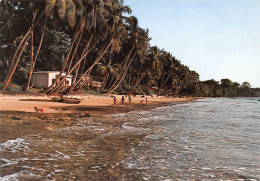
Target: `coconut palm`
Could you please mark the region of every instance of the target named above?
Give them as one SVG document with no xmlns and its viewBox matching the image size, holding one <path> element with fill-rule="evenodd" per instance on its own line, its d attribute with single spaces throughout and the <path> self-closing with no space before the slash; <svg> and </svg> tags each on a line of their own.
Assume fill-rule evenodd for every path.
<svg viewBox="0 0 260 181">
<path fill-rule="evenodd" d="M 111 58 L 109 61 L 104 61 L 100 63 L 97 64 L 97 72 L 102 75 L 103 75 L 103 88 L 105 88 L 107 83 L 109 79 L 111 80 L 116 76 L 118 75 L 120 68 L 120 64 L 116 63 L 117 64 L 112 64 Z"/>
<path fill-rule="evenodd" d="M 106 32 L 104 28 L 99 28 L 100 26 L 98 22 L 96 28 L 101 31 L 96 32 L 96 37 L 100 40 L 102 41 L 105 46 L 101 50 L 99 54 L 96 58 L 93 64 L 86 70 L 75 84 L 69 87 L 68 92 L 69 92 L 75 88 L 80 82 L 86 73 L 90 74 L 91 71 L 95 65 L 99 62 L 106 52 L 111 45 L 111 51 L 113 52 L 117 52 L 120 47 L 120 44 L 125 34 L 125 30 L 123 22 L 124 16 L 123 18 L 122 14 L 126 8 L 127 10 L 128 8 L 122 5 L 121 1 L 113 0 L 115 1 L 110 1 L 111 5 L 106 2 L 106 6 L 103 7 L 108 8 L 103 11 L 104 15 L 103 17 L 105 21 L 106 23 L 107 21 L 107 30 Z M 104 37 L 99 34 L 102 33 L 107 37 L 104 39 L 99 37 Z M 110 10 L 112 9 L 113 11 Z"/>
<path fill-rule="evenodd" d="M 26 33 L 22 38 L 18 46 L 17 47 L 12 59 L 10 65 L 7 75 L 6 79 L 5 80 L 3 89 L 6 89 L 12 78 L 18 65 L 20 60 L 29 40 L 33 30 L 37 23 L 35 23 L 35 21 L 38 10 L 37 10 L 33 12 L 33 16 L 32 23 L 30 27 Z"/>
</svg>

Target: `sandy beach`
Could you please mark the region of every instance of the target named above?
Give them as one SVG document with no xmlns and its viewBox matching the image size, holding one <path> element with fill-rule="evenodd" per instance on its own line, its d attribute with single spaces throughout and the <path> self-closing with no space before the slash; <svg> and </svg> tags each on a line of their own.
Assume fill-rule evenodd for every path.
<svg viewBox="0 0 260 181">
<path fill-rule="evenodd" d="M 145 96 L 131 96 L 131 105 L 127 96 L 123 106 L 121 100 L 123 96 L 117 95 L 106 95 L 102 96 L 86 95 L 82 95 L 64 96 L 69 99 L 71 98 L 81 100 L 80 104 L 72 104 L 56 102 L 50 102 L 58 97 L 53 96 L 37 95 L 24 94 L 26 95 L 16 94 L 12 95 L 6 94 L 0 94 L 0 142 L 4 142 L 8 140 L 15 139 L 30 134 L 40 133 L 70 126 L 76 125 L 79 118 L 85 117 L 84 115 L 86 111 L 90 113 L 92 117 L 99 117 L 103 115 L 126 112 L 138 109 L 150 109 L 154 107 L 165 105 L 175 101 L 190 101 L 194 98 L 169 98 L 161 96 L 158 97 Z M 114 107 L 114 96 L 117 100 L 117 104 Z M 43 111 L 36 112 L 35 107 Z M 115 122 L 114 124 L 121 124 Z M 146 97 L 147 97 L 147 104 L 146 101 Z"/>
</svg>

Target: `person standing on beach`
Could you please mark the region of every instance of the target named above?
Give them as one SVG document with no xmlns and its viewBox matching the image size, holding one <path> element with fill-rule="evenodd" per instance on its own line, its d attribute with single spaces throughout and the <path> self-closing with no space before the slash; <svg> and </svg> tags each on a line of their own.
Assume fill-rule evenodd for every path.
<svg viewBox="0 0 260 181">
<path fill-rule="evenodd" d="M 122 105 L 124 105 L 124 100 L 125 102 L 124 98 L 125 99 L 123 95 L 122 97 Z"/>
<path fill-rule="evenodd" d="M 131 104 L 131 95 L 128 96 L 129 104 Z"/>
<path fill-rule="evenodd" d="M 114 97 L 114 106 L 116 106 L 117 102 L 116 97 Z"/>
</svg>

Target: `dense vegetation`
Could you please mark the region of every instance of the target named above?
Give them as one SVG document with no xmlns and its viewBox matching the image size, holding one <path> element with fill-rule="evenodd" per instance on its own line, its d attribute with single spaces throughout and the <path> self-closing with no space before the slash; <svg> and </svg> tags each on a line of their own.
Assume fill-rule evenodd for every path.
<svg viewBox="0 0 260 181">
<path fill-rule="evenodd" d="M 66 90 L 66 94 L 82 88 L 82 80 L 85 75 L 93 75 L 102 77 L 103 83 L 102 92 L 112 92 L 125 93 L 134 92 L 140 94 L 149 94 L 154 92 L 158 94 L 178 96 L 206 96 L 215 97 L 226 96 L 230 97 L 245 96 L 259 96 L 260 89 L 252 89 L 249 83 L 245 82 L 241 85 L 228 79 L 222 79 L 220 83 L 213 80 L 204 81 L 204 82 L 199 81 L 199 74 L 185 66 L 170 53 L 149 44 L 150 39 L 148 31 L 139 27 L 137 18 L 130 15 L 131 11 L 130 7 L 124 5 L 121 0 L 48 0 L 40 1 L 30 0 L 26 1 L 20 0 L 2 0 L 0 8 L 0 45 L 0 71 L 1 69 L 0 80 L 2 89 L 30 90 L 33 84 L 33 73 L 36 71 L 60 71 L 60 74 L 52 86 L 45 90 L 47 94 L 59 92 L 66 77 L 61 76 L 62 72 L 68 75 L 74 75 L 73 84 Z"/>
</svg>

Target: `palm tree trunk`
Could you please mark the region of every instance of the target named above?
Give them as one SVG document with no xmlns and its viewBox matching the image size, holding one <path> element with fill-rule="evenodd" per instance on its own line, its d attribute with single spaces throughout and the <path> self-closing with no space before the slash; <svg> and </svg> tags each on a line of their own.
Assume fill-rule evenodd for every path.
<svg viewBox="0 0 260 181">
<path fill-rule="evenodd" d="M 144 72 L 136 83 L 135 85 L 131 90 L 131 92 L 139 85 L 141 81 L 144 77 L 146 73 Z"/>
<path fill-rule="evenodd" d="M 49 87 L 44 91 L 48 94 L 52 92 L 54 92 L 50 90 L 53 89 L 57 82 L 59 81 L 67 66 L 68 61 L 72 50 L 75 42 L 79 35 L 80 31 L 77 31 L 73 38 L 73 40 L 69 50 L 66 56 L 64 64 L 60 72 L 60 73 L 50 87 Z"/>
<path fill-rule="evenodd" d="M 31 87 L 30 86 L 31 80 L 33 80 L 32 77 L 34 70 L 37 58 L 39 54 L 42 44 L 44 36 L 44 33 L 46 28 L 47 20 L 47 16 L 45 19 L 44 25 L 42 29 L 42 33 L 40 42 L 38 48 L 37 53 L 35 55 L 33 62 L 33 64 L 31 64 L 31 68 L 30 73 L 28 79 L 26 90 L 27 90 L 32 87 L 34 83 L 34 81 L 32 82 Z M 33 57 L 33 54 L 32 55 Z"/>
<path fill-rule="evenodd" d="M 27 91 L 29 89 L 30 81 L 33 69 L 34 54 L 34 44 L 33 46 L 34 38 L 34 31 L 32 31 L 31 40 L 31 59 L 30 66 L 30 70 L 28 78 L 27 85 L 25 90 Z"/>
<path fill-rule="evenodd" d="M 130 85 L 136 85 L 136 84 L 142 75 L 141 74 L 143 66 L 143 62 L 141 65 L 141 67 L 138 73 L 138 74 L 137 78 L 136 76 L 132 84 Z M 135 83 L 134 84 L 134 82 L 135 82 Z"/>
<path fill-rule="evenodd" d="M 60 89 L 62 84 L 73 70 L 77 67 L 88 54 L 96 45 L 96 43 L 90 48 L 92 49 L 90 49 L 84 54 L 82 54 L 82 56 L 78 62 L 71 68 L 72 69 L 67 72 L 67 73 L 54 88 L 48 92 L 46 93 L 48 94 L 53 93 L 51 92 L 58 91 Z M 89 46 L 92 39 L 92 36 L 89 41 L 84 50 L 85 51 L 86 51 L 88 46 Z"/>
<path fill-rule="evenodd" d="M 44 33 L 46 29 L 47 21 L 47 17 L 46 15 L 44 25 L 42 29 L 42 34 L 40 42 L 38 48 L 37 52 L 34 58 L 33 68 L 32 75 L 32 79 L 30 80 L 33 80 L 31 86 L 32 87 L 34 83 L 34 79 L 33 78 L 34 74 L 35 66 L 39 53 L 41 49 L 44 36 L 45 33 Z"/>
<path fill-rule="evenodd" d="M 90 72 L 92 69 L 99 61 L 103 56 L 112 43 L 113 41 L 113 39 L 111 39 L 111 40 L 107 46 L 103 51 L 100 56 L 98 56 L 94 62 L 84 73 L 84 74 L 82 74 L 78 81 L 74 84 L 70 86 L 67 92 L 68 93 L 73 90 L 76 86 L 77 85 L 78 85 L 83 78 L 86 73 Z"/>
<path fill-rule="evenodd" d="M 109 85 L 107 86 L 109 90 L 110 88 L 110 87 L 115 77 L 115 76 L 114 74 L 110 81 Z"/>
<path fill-rule="evenodd" d="M 83 63 L 82 67 L 81 65 L 81 69 L 80 73 L 82 74 L 83 73 L 86 62 L 86 58 L 85 56 Z"/>
<path fill-rule="evenodd" d="M 15 71 L 17 64 L 16 66 L 14 66 L 15 68 L 13 68 L 14 62 L 16 57 L 22 46 L 24 42 L 24 41 L 28 40 L 27 41 L 29 40 L 27 39 L 33 29 L 34 25 L 34 23 L 38 10 L 33 13 L 33 15 L 32 24 L 27 32 L 19 44 L 15 52 L 11 61 L 9 70 L 6 77 L 3 89 L 4 90 L 6 89 L 13 75 L 13 73 L 11 73 Z M 20 61 L 17 58 L 18 62 Z M 23 50 L 25 49 L 23 48 L 22 48 Z M 15 70 L 13 71 L 11 70 Z"/>
<path fill-rule="evenodd" d="M 23 45 L 23 47 L 22 47 L 18 56 L 15 64 L 10 74 L 9 78 L 8 78 L 6 83 L 3 89 L 5 90 L 10 82 L 13 75 L 16 69 L 22 55 L 26 46 L 28 41 L 29 41 L 30 37 L 31 36 L 28 36 Z"/>
<path fill-rule="evenodd" d="M 136 55 L 135 53 L 129 62 L 125 70 L 123 75 L 117 85 L 111 90 L 109 91 L 112 92 L 118 88 L 121 84 L 123 81 L 125 77 L 126 76 L 131 64 L 134 59 Z"/>
<path fill-rule="evenodd" d="M 74 79 L 72 83 L 73 84 L 77 83 L 76 82 L 76 78 L 77 78 L 80 67 L 81 63 L 79 63 L 79 65 L 77 67 Z"/>
<path fill-rule="evenodd" d="M 122 70 L 121 71 L 112 85 L 109 89 L 110 89 L 115 86 L 118 81 L 119 80 L 121 75 L 124 74 L 126 68 L 128 64 L 128 61 L 134 49 L 135 45 L 135 43 L 132 47 L 132 48 L 124 60 L 121 65 L 121 68 L 123 66 Z"/>
<path fill-rule="evenodd" d="M 109 72 L 107 72 L 104 80 L 103 79 L 103 84 L 102 89 L 104 89 L 106 84 L 107 84 L 107 83 L 109 76 Z"/>
<path fill-rule="evenodd" d="M 169 72 L 169 74 L 164 82 L 160 88 L 161 89 L 162 89 L 168 80 L 171 74 Z"/>
<path fill-rule="evenodd" d="M 70 62 L 70 63 L 67 70 L 69 71 L 71 67 L 73 60 L 78 48 L 79 44 L 80 44 L 83 33 L 83 29 L 84 30 L 83 28 L 80 33 L 80 37 L 79 38 L 76 46 L 74 50 L 73 54 L 70 59 L 71 59 Z"/>
</svg>

